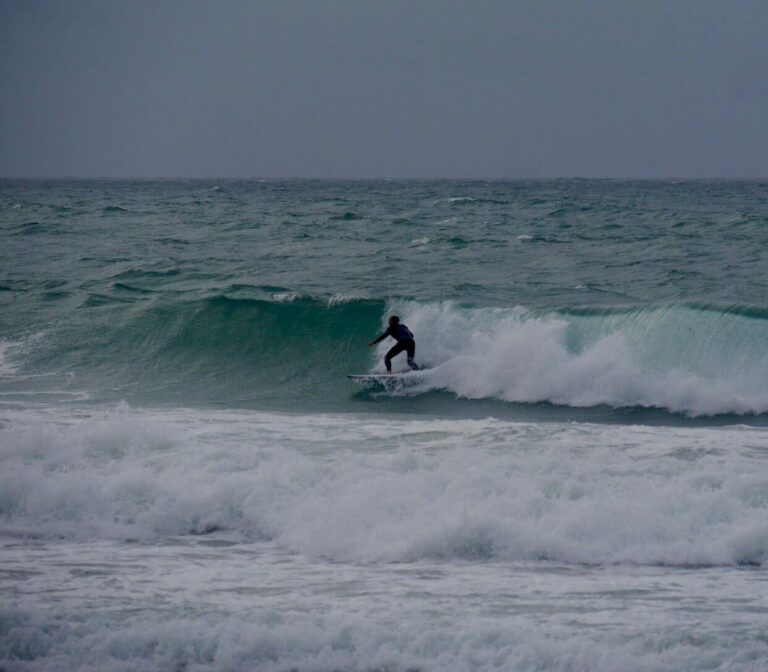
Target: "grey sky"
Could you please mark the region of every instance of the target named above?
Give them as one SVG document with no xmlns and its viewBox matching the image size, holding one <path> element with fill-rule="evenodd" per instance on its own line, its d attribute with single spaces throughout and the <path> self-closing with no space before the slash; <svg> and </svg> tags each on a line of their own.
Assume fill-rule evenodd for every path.
<svg viewBox="0 0 768 672">
<path fill-rule="evenodd" d="M 360 2 L 341 0 L 306 2 L 167 0 L 0 0 L 0 176 L 312 177 L 768 177 L 768 4 L 767 0 L 695 1 L 394 1 Z"/>
</svg>

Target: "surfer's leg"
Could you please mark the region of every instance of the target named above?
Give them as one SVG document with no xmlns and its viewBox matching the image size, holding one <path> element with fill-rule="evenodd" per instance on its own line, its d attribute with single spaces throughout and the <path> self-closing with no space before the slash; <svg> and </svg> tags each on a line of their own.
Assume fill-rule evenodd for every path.
<svg viewBox="0 0 768 672">
<path fill-rule="evenodd" d="M 385 365 L 388 372 L 391 372 L 391 359 L 395 356 L 407 348 L 398 342 L 386 353 L 385 358 Z"/>
<path fill-rule="evenodd" d="M 407 356 L 407 360 L 409 367 L 413 370 L 417 370 L 419 369 L 418 365 L 414 362 L 415 352 L 415 341 L 412 341 L 406 345 Z"/>
</svg>

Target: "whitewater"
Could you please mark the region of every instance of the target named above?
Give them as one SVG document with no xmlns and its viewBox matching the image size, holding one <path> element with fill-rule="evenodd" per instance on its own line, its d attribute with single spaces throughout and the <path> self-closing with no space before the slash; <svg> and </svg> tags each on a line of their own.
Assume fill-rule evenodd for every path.
<svg viewBox="0 0 768 672">
<path fill-rule="evenodd" d="M 768 186 L 763 182 L 520 181 L 516 182 L 144 181 L 4 181 L 0 185 L 0 664 L 2 670 L 266 670 L 761 671 L 768 667 Z M 387 344 L 365 347 L 395 312 L 417 336 L 416 360 L 425 367 L 404 386 L 356 386 L 345 374 L 382 371 Z"/>
</svg>

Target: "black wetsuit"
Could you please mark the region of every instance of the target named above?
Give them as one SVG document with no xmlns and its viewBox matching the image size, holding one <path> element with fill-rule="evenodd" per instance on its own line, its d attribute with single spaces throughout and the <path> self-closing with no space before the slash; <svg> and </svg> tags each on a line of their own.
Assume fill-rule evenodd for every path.
<svg viewBox="0 0 768 672">
<path fill-rule="evenodd" d="M 381 335 L 372 342 L 377 343 L 389 336 L 393 337 L 397 342 L 385 355 L 385 364 L 387 371 L 391 371 L 391 359 L 403 351 L 407 351 L 407 361 L 410 368 L 414 370 L 419 370 L 414 360 L 415 352 L 415 340 L 413 334 L 405 324 L 398 324 L 391 326 Z"/>
</svg>

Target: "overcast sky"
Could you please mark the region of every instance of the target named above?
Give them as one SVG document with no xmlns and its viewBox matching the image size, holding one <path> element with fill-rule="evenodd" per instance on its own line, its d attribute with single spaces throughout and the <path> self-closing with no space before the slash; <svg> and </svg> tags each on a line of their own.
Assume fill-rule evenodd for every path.
<svg viewBox="0 0 768 672">
<path fill-rule="evenodd" d="M 617 0 L 547 1 L 429 1 L 89 0 L 0 0 L 0 176 L 226 177 L 768 177 L 768 0 L 690 1 Z"/>
</svg>

